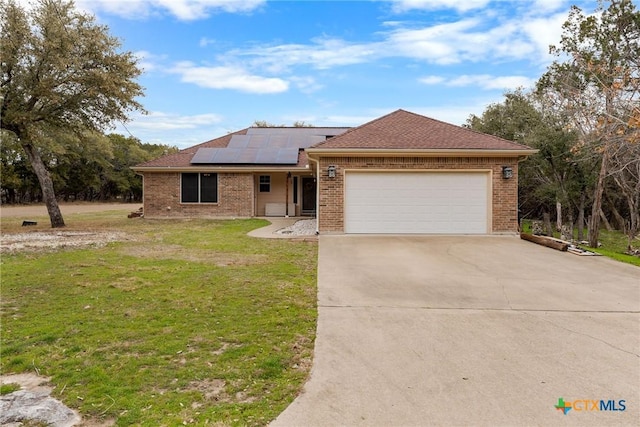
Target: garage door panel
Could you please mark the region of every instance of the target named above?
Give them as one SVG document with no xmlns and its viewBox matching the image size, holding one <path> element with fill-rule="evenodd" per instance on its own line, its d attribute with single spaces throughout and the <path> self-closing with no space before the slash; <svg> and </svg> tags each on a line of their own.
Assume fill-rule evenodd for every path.
<svg viewBox="0 0 640 427">
<path fill-rule="evenodd" d="M 347 172 L 345 187 L 345 232 L 350 233 L 386 233 L 401 234 L 405 233 L 450 234 L 487 234 L 488 204 L 488 173 L 476 172 Z"/>
</svg>

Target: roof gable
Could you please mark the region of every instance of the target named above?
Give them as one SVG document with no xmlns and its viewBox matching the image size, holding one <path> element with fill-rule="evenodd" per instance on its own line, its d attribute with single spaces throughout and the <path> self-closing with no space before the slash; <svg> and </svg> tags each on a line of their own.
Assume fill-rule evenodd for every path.
<svg viewBox="0 0 640 427">
<path fill-rule="evenodd" d="M 396 111 L 355 128 L 311 147 L 321 149 L 348 149 L 401 150 L 405 149 L 416 150 L 529 150 L 529 147 L 491 135 L 480 133 L 464 127 L 454 125 L 400 109 Z"/>
</svg>

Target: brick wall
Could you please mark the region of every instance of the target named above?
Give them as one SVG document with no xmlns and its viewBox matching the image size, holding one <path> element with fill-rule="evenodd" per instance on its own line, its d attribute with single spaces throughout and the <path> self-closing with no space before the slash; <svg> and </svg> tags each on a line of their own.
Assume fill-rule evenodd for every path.
<svg viewBox="0 0 640 427">
<path fill-rule="evenodd" d="M 518 166 L 516 158 L 492 158 L 460 157 L 443 158 L 421 157 L 372 157 L 368 158 L 350 157 L 320 158 L 320 167 L 321 175 L 318 182 L 320 186 L 319 215 L 319 232 L 344 232 L 344 169 L 366 169 L 379 170 L 384 169 L 429 171 L 430 170 L 492 170 L 492 192 L 491 201 L 492 219 L 490 232 L 495 233 L 517 232 L 518 228 L 517 205 L 518 207 L 517 192 Z M 510 166 L 513 170 L 513 178 L 506 180 L 502 178 L 502 166 Z M 329 180 L 327 170 L 328 165 L 337 165 L 337 171 L 336 178 Z"/>
<path fill-rule="evenodd" d="M 205 204 L 191 203 L 180 203 L 181 194 L 180 183 L 180 173 L 157 173 L 145 172 L 144 177 L 144 214 L 146 218 L 167 218 L 171 217 L 180 218 L 207 217 L 253 217 L 254 178 L 252 173 L 218 173 L 218 203 Z"/>
</svg>

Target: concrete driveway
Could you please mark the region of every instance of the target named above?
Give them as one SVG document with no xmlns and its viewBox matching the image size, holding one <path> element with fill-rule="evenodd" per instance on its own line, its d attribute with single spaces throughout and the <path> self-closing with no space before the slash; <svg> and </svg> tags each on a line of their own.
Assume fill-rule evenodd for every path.
<svg viewBox="0 0 640 427">
<path fill-rule="evenodd" d="M 378 236 L 321 236 L 319 252 L 319 315 L 314 364 L 303 393 L 271 426 L 317 426 L 528 425 L 638 425 L 640 414 L 640 269 L 601 257 L 582 257 L 560 252 L 512 237 Z M 612 400 L 621 411 L 595 411 L 592 401 L 604 400 L 610 410 Z M 554 407 L 560 398 L 575 405 L 566 415 Z"/>
</svg>

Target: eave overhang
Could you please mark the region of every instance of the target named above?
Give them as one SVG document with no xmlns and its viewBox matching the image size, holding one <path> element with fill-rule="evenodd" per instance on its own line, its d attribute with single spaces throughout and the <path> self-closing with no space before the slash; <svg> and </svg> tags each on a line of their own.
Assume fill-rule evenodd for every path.
<svg viewBox="0 0 640 427">
<path fill-rule="evenodd" d="M 495 157 L 521 157 L 525 158 L 530 155 L 537 153 L 539 150 L 531 149 L 497 150 L 491 149 L 355 149 L 343 148 L 339 149 L 331 148 L 310 148 L 305 151 L 309 158 L 318 159 L 321 157 Z"/>
<path fill-rule="evenodd" d="M 249 167 L 229 166 L 192 165 L 194 166 L 187 166 L 171 167 L 167 166 L 163 167 L 154 166 L 150 167 L 132 167 L 131 169 L 138 173 L 148 172 L 167 173 L 199 172 L 234 173 L 254 173 L 277 172 L 313 172 L 309 166 L 303 167 L 294 165 L 290 167 L 284 166 L 253 166 Z"/>
</svg>

